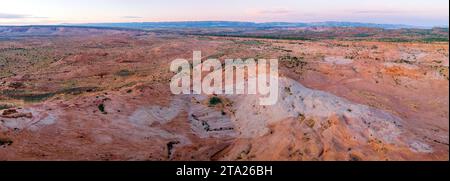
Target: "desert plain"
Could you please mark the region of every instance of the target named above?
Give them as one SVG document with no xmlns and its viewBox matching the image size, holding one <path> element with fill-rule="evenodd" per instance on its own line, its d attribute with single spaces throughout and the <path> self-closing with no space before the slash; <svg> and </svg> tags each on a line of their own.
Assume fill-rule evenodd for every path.
<svg viewBox="0 0 450 181">
<path fill-rule="evenodd" d="M 317 33 L 306 39 L 261 37 L 257 36 L 218 36 L 200 33 L 155 31 L 78 27 L 0 27 L 0 160 L 287 160 L 291 161 L 310 160 L 318 161 L 327 160 L 359 161 L 366 160 L 449 160 L 449 49 L 447 28 L 447 41 L 383 41 L 382 37 L 402 37 L 395 32 L 374 31 L 378 39 L 369 39 L 364 36 L 351 36 L 356 38 L 346 39 L 349 33 L 361 31 L 353 28 L 338 29 L 343 38 L 313 38 L 327 30 L 319 29 L 309 30 Z M 173 95 L 168 88 L 174 72 L 169 71 L 170 61 L 179 58 L 191 59 L 193 51 L 201 51 L 204 58 L 215 58 L 222 60 L 229 58 L 252 58 L 279 59 L 279 100 L 275 105 L 263 106 L 257 104 L 257 95 Z"/>
</svg>

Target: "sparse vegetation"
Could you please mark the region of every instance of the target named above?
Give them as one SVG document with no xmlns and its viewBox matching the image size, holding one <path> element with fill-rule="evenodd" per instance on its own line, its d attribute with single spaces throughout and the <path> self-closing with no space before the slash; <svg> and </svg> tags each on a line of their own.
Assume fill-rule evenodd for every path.
<svg viewBox="0 0 450 181">
<path fill-rule="evenodd" d="M 222 103 L 222 101 L 219 97 L 215 96 L 213 98 L 212 96 L 209 100 L 209 104 L 210 106 L 214 106 L 218 104 Z"/>
<path fill-rule="evenodd" d="M 31 138 L 22 123 L 40 119 L 39 125 L 31 127 L 46 135 L 53 130 L 61 130 L 61 146 L 50 145 L 55 154 L 47 159 L 74 157 L 63 148 L 84 144 L 92 138 L 92 146 L 80 148 L 88 158 L 114 160 L 124 158 L 132 158 L 153 160 L 204 159 L 241 159 L 245 160 L 270 159 L 326 160 L 331 159 L 356 160 L 377 159 L 361 153 L 378 151 L 383 144 L 366 141 L 375 138 L 384 141 L 395 137 L 387 153 L 380 153 L 380 157 L 394 159 L 420 158 L 427 159 L 447 159 L 445 147 L 433 147 L 434 154 L 420 154 L 406 151 L 410 139 L 403 135 L 415 135 L 416 131 L 409 128 L 429 120 L 433 131 L 426 131 L 422 134 L 430 138 L 428 144 L 449 132 L 436 125 L 445 123 L 447 114 L 446 89 L 439 89 L 448 85 L 448 44 L 440 42 L 420 42 L 425 38 L 434 38 L 429 34 L 441 34 L 435 38 L 445 38 L 441 31 L 403 30 L 385 30 L 358 28 L 328 28 L 317 27 L 313 32 L 299 29 L 240 29 L 227 28 L 231 36 L 264 37 L 270 39 L 257 39 L 228 37 L 184 36 L 188 34 L 165 33 L 185 30 L 161 30 L 157 35 L 152 32 L 130 33 L 119 31 L 120 36 L 113 36 L 116 32 L 95 34 L 95 38 L 86 35 L 81 42 L 78 35 L 57 37 L 58 42 L 48 38 L 7 43 L 0 47 L 0 70 L 0 87 L 0 126 L 7 131 L 0 141 L 0 150 L 15 151 L 18 147 L 29 153 L 36 146 L 48 151 L 52 137 Z M 258 105 L 256 97 L 245 97 L 229 95 L 193 96 L 174 96 L 168 91 L 170 79 L 174 74 L 168 70 L 170 59 L 186 55 L 189 62 L 192 46 L 202 50 L 202 58 L 217 58 L 222 61 L 226 58 L 246 58 L 263 59 L 280 58 L 280 87 L 281 95 L 275 106 Z M 393 43 L 379 42 L 381 38 L 395 38 L 416 43 Z M 125 130 L 137 126 L 144 133 L 132 138 Z M 289 37 L 310 39 L 314 41 L 281 40 Z M 214 150 L 206 156 L 191 150 Z M 111 145 L 119 147 L 98 153 L 105 146 Z M 237 145 L 232 143 L 238 138 L 247 138 Z M 212 28 L 201 32 L 208 33 L 221 31 Z M 432 111 L 426 116 L 418 116 L 422 111 Z M 98 130 L 96 135 L 81 130 Z M 401 118 L 408 122 L 408 126 L 402 126 Z M 268 147 L 275 149 L 278 154 L 273 155 Z M 144 152 L 139 152 L 140 147 L 149 148 Z M 44 63 L 34 62 L 43 57 Z M 64 131 L 80 130 L 73 134 Z M 79 120 L 90 120 L 79 125 Z M 1 159 L 12 159 L 6 154 Z M 131 148 L 127 150 L 118 148 L 123 146 Z M 376 133 L 379 128 L 384 134 Z M 35 159 L 44 158 L 37 154 Z M 270 143 L 262 147 L 260 143 Z"/>
<path fill-rule="evenodd" d="M 17 89 L 25 87 L 25 85 L 21 82 L 13 82 L 9 83 L 8 87 L 15 89 Z"/>
<path fill-rule="evenodd" d="M 308 127 L 313 128 L 315 124 L 315 120 L 311 118 L 310 119 L 306 119 L 305 122 L 305 123 Z"/>
<path fill-rule="evenodd" d="M 292 71 L 300 75 L 304 75 L 303 74 L 306 69 L 307 64 L 308 66 L 308 62 L 304 61 L 304 59 L 303 57 L 299 57 L 287 55 L 280 57 L 279 59 L 282 65 L 288 68 L 294 70 Z"/>
<path fill-rule="evenodd" d="M 14 99 L 22 100 L 26 102 L 38 102 L 46 100 L 58 94 L 68 94 L 77 95 L 81 94 L 85 92 L 91 92 L 97 90 L 97 88 L 95 87 L 75 87 L 77 88 L 73 88 L 63 89 L 58 91 L 52 92 L 37 92 L 22 90 L 12 89 L 8 89 L 1 91 L 1 95 Z"/>
<path fill-rule="evenodd" d="M 209 126 L 208 122 L 204 121 L 202 121 L 202 125 L 204 130 L 207 131 L 211 131 L 210 124 Z"/>
<path fill-rule="evenodd" d="M 358 33 L 353 36 L 355 37 L 368 37 L 373 36 L 373 34 L 363 33 Z"/>
<path fill-rule="evenodd" d="M 0 110 L 8 109 L 14 107 L 12 105 L 6 104 L 0 104 Z"/>
<path fill-rule="evenodd" d="M 363 31 L 356 29 L 350 32 L 343 28 L 331 29 L 319 32 L 310 30 L 291 28 L 269 28 L 236 28 L 231 30 L 229 29 L 221 31 L 200 31 L 187 33 L 191 35 L 207 36 L 228 37 L 254 38 L 263 39 L 273 39 L 313 41 L 324 40 L 334 40 L 332 39 L 340 40 L 363 41 L 398 42 L 423 42 L 427 43 L 438 42 L 449 42 L 448 33 L 448 28 L 418 29 L 389 29 L 375 28 Z"/>
<path fill-rule="evenodd" d="M 0 138 L 0 146 L 9 146 L 13 144 L 13 141 L 11 139 L 5 138 Z"/>
<path fill-rule="evenodd" d="M 99 103 L 98 108 L 100 111 L 101 112 L 104 114 L 108 114 L 107 113 L 105 110 L 105 106 L 102 102 L 102 104 L 100 104 Z"/>
<path fill-rule="evenodd" d="M 172 152 L 173 146 L 180 143 L 179 141 L 171 141 L 166 144 L 168 153 L 168 157 L 167 158 L 171 159 L 170 158 L 172 154 Z"/>
<path fill-rule="evenodd" d="M 247 41 L 243 41 L 239 42 L 242 44 L 249 45 L 259 45 L 264 44 L 260 41 L 254 40 L 245 40 Z"/>
<path fill-rule="evenodd" d="M 294 95 L 293 94 L 290 87 L 285 87 L 285 92 L 290 95 Z"/>
<path fill-rule="evenodd" d="M 130 76 L 134 74 L 132 71 L 124 69 L 125 70 L 121 70 L 117 72 L 116 73 L 117 76 L 124 77 Z"/>
<path fill-rule="evenodd" d="M 3 90 L 1 93 L 2 95 L 10 98 L 15 99 L 23 100 L 27 102 L 37 102 L 42 101 L 54 96 L 56 94 L 54 93 L 42 93 L 32 92 L 28 92 L 24 90 L 20 90 L 8 89 L 7 90 Z"/>
</svg>

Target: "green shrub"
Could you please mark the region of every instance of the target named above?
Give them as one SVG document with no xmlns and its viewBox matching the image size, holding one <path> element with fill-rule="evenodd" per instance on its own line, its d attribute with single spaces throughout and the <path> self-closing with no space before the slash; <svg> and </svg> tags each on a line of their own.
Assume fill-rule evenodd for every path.
<svg viewBox="0 0 450 181">
<path fill-rule="evenodd" d="M 0 104 L 0 110 L 8 109 L 13 107 L 13 106 L 6 104 Z"/>
<path fill-rule="evenodd" d="M 212 106 L 222 103 L 222 100 L 219 98 L 215 96 L 213 97 L 211 97 L 209 101 L 209 104 Z"/>
<path fill-rule="evenodd" d="M 116 75 L 121 77 L 125 77 L 130 76 L 134 74 L 132 71 L 128 70 L 121 70 L 117 72 L 116 71 Z"/>
<path fill-rule="evenodd" d="M 105 109 L 105 108 L 104 104 L 100 104 L 99 106 L 98 104 L 98 108 L 102 113 L 106 114 Z"/>
</svg>

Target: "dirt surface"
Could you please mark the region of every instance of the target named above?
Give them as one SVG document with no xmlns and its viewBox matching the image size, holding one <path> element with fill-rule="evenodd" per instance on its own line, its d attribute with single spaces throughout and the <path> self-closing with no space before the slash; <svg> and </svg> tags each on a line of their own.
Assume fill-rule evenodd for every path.
<svg viewBox="0 0 450 181">
<path fill-rule="evenodd" d="M 448 43 L 388 42 L 324 40 L 317 41 L 281 40 L 180 35 L 133 31 L 61 28 L 63 29 L 28 30 L 30 37 L 13 39 L 0 39 L 0 160 L 354 160 L 449 160 L 449 102 Z M 272 106 L 257 105 L 258 95 L 248 96 L 172 95 L 168 84 L 174 73 L 169 71 L 170 61 L 179 58 L 192 59 L 193 50 L 201 50 L 204 58 L 276 58 L 280 60 L 279 102 Z M 212 96 L 221 100 L 211 105 Z M 44 38 L 42 34 L 51 34 Z"/>
</svg>

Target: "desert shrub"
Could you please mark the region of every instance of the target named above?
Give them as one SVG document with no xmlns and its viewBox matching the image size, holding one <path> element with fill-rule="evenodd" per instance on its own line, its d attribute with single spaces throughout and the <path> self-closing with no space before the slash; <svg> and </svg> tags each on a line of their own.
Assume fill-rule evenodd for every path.
<svg viewBox="0 0 450 181">
<path fill-rule="evenodd" d="M 8 86 L 11 88 L 17 89 L 22 88 L 25 86 L 23 83 L 19 82 L 11 82 Z"/>
<path fill-rule="evenodd" d="M 98 88 L 96 87 L 75 87 L 73 88 L 69 88 L 61 90 L 56 92 L 58 94 L 68 94 L 77 95 L 81 94 L 85 92 L 93 92 L 98 90 Z"/>
<path fill-rule="evenodd" d="M 172 154 L 172 150 L 174 146 L 175 145 L 181 143 L 178 141 L 171 141 L 166 144 L 167 145 L 168 157 L 169 158 L 170 158 Z"/>
<path fill-rule="evenodd" d="M 99 103 L 98 108 L 102 113 L 106 114 L 105 109 L 105 105 L 104 104 L 100 104 Z"/>
<path fill-rule="evenodd" d="M 41 94 L 31 94 L 22 96 L 22 99 L 27 102 L 37 102 L 45 100 L 50 98 L 54 96 L 56 94 L 52 93 L 43 93 Z"/>
<path fill-rule="evenodd" d="M 129 76 L 135 74 L 131 71 L 129 70 L 121 70 L 115 73 L 117 74 L 115 75 L 123 77 Z"/>
<path fill-rule="evenodd" d="M 412 42 L 412 40 L 410 40 L 402 38 L 380 38 L 379 41 L 384 42 Z"/>
<path fill-rule="evenodd" d="M 357 33 L 359 34 L 355 34 L 354 37 L 368 37 L 372 36 L 372 34 L 362 33 Z"/>
<path fill-rule="evenodd" d="M 262 44 L 262 42 L 254 40 L 245 40 L 247 41 L 243 41 L 240 43 L 247 45 L 258 45 Z"/>
<path fill-rule="evenodd" d="M 303 60 L 305 59 L 302 57 L 298 57 L 287 55 L 279 58 L 283 65 L 289 68 L 300 67 L 302 70 L 307 64 L 307 62 Z"/>
<path fill-rule="evenodd" d="M 0 104 L 0 110 L 8 109 L 13 107 L 13 106 L 6 104 Z"/>
<path fill-rule="evenodd" d="M 222 101 L 219 97 L 213 96 L 215 97 L 211 97 L 209 101 L 209 105 L 213 106 L 218 104 L 222 103 Z"/>
<path fill-rule="evenodd" d="M 430 37 L 428 38 L 423 38 L 422 41 L 425 42 L 449 42 L 448 36 L 447 38 L 445 37 Z"/>
<path fill-rule="evenodd" d="M 14 142 L 12 140 L 5 138 L 0 138 L 0 146 L 7 145 L 8 146 L 12 144 Z"/>
<path fill-rule="evenodd" d="M 6 97 L 13 99 L 22 100 L 26 102 L 37 102 L 46 100 L 58 94 L 68 94 L 77 95 L 81 94 L 85 92 L 91 92 L 96 91 L 99 89 L 96 87 L 76 87 L 74 88 L 70 88 L 59 90 L 55 92 L 31 92 L 23 90 L 11 89 L 4 90 L 0 92 L 0 94 Z"/>
<path fill-rule="evenodd" d="M 56 94 L 54 93 L 34 93 L 26 92 L 22 90 L 4 90 L 0 93 L 5 96 L 14 99 L 24 100 L 26 102 L 36 102 L 45 100 L 54 96 Z"/>
</svg>

